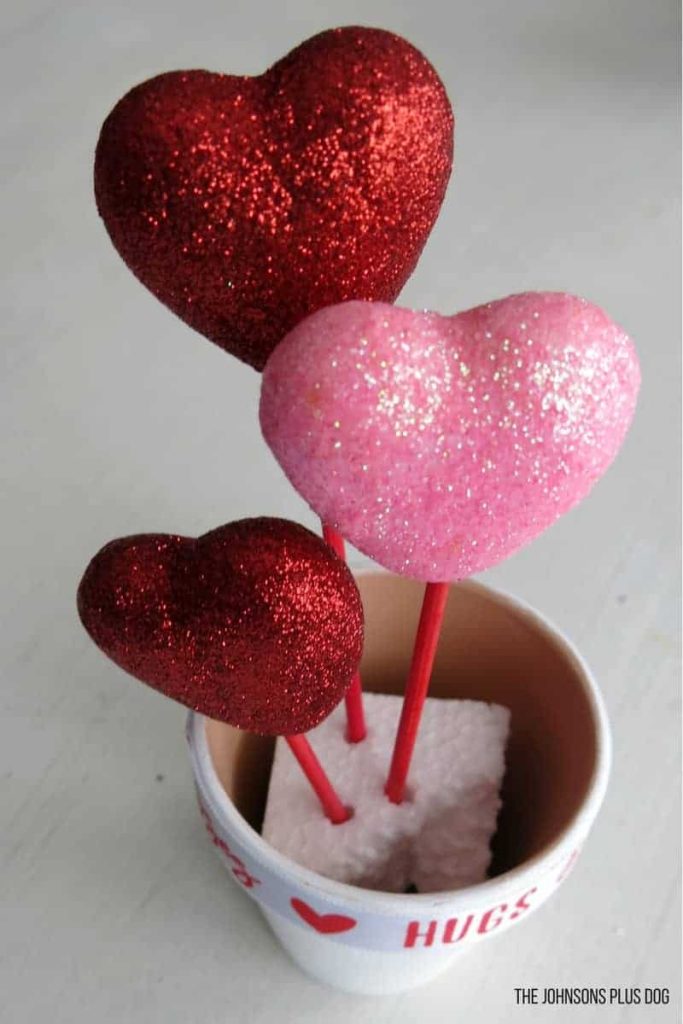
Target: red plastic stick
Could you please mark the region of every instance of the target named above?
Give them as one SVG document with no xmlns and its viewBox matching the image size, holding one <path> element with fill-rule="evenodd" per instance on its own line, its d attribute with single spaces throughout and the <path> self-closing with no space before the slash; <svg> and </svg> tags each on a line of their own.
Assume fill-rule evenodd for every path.
<svg viewBox="0 0 683 1024">
<path fill-rule="evenodd" d="M 352 818 L 352 811 L 345 806 L 337 794 L 305 735 L 298 734 L 285 737 L 286 741 L 319 799 L 327 818 L 334 824 L 340 824 Z"/>
<path fill-rule="evenodd" d="M 426 587 L 401 714 L 394 747 L 391 765 L 385 789 L 386 794 L 393 803 L 400 804 L 404 798 L 407 777 L 430 679 L 448 593 L 448 583 L 428 583 Z"/>
<path fill-rule="evenodd" d="M 347 728 L 346 737 L 349 742 L 356 743 L 366 739 L 366 728 L 363 705 L 362 688 L 360 673 L 357 671 L 345 696 L 345 704 L 347 719 Z M 328 544 L 342 560 L 346 560 L 344 540 L 341 535 L 331 527 L 323 523 L 323 537 Z"/>
<path fill-rule="evenodd" d="M 347 724 L 346 739 L 351 743 L 358 743 L 366 738 L 366 727 L 364 715 L 361 680 L 357 671 L 345 696 L 345 705 L 347 717 Z"/>
<path fill-rule="evenodd" d="M 323 536 L 328 545 L 334 550 L 338 557 L 345 561 L 346 559 L 344 539 L 336 530 L 323 522 L 322 524 Z"/>
</svg>

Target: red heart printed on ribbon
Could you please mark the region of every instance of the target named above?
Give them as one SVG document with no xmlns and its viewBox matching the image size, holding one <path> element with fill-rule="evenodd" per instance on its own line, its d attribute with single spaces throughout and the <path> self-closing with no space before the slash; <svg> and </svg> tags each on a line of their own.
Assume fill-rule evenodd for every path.
<svg viewBox="0 0 683 1024">
<path fill-rule="evenodd" d="M 95 158 L 95 189 L 98 208 L 116 249 L 138 279 L 185 322 L 237 357 L 260 370 L 283 335 L 312 311 L 351 298 L 393 301 L 413 270 L 440 208 L 452 166 L 453 114 L 442 83 L 422 53 L 396 35 L 377 29 L 349 27 L 323 32 L 300 45 L 259 77 L 235 76 L 196 70 L 168 72 L 136 86 L 120 100 L 103 124 Z"/>
<path fill-rule="evenodd" d="M 115 663 L 140 680 L 189 707 L 211 717 L 266 736 L 305 733 L 326 717 L 343 697 L 361 658 L 363 635 L 363 615 L 359 592 L 348 568 L 321 539 L 299 525 L 284 520 L 260 518 L 231 523 L 196 539 L 160 534 L 138 535 L 110 542 L 91 560 L 77 592 L 81 620 L 93 640 Z"/>
<path fill-rule="evenodd" d="M 355 919 L 344 915 L 334 914 L 319 914 L 307 903 L 297 898 L 292 898 L 290 902 L 292 907 L 299 916 L 303 920 L 316 931 L 322 934 L 339 934 L 353 929 L 357 923 Z"/>
</svg>

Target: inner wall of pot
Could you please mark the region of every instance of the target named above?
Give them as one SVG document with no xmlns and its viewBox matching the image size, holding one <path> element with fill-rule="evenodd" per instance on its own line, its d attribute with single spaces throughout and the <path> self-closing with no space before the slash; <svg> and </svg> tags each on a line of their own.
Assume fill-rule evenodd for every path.
<svg viewBox="0 0 683 1024">
<path fill-rule="evenodd" d="M 451 587 L 430 688 L 430 697 L 480 700 L 504 705 L 511 710 L 511 731 L 507 749 L 502 809 L 494 842 L 491 875 L 502 874 L 540 852 L 562 832 L 582 804 L 595 768 L 598 744 L 592 714 L 579 671 L 548 631 L 480 585 L 464 582 Z M 363 576 L 358 580 L 366 616 L 365 649 L 361 669 L 364 690 L 402 694 L 425 586 L 415 581 L 380 574 Z M 274 745 L 273 739 L 252 736 L 213 721 L 208 725 L 208 740 L 217 773 L 227 793 L 251 826 L 261 831 Z"/>
</svg>

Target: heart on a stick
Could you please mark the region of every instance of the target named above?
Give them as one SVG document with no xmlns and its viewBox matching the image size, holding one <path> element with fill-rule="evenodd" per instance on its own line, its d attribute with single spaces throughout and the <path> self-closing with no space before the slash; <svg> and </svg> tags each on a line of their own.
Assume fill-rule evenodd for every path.
<svg viewBox="0 0 683 1024">
<path fill-rule="evenodd" d="M 302 44 L 259 77 L 235 76 L 194 70 L 165 73 L 136 86 L 120 100 L 103 124 L 95 159 L 95 189 L 98 208 L 117 251 L 140 281 L 188 324 L 226 350 L 260 370 L 282 336 L 313 310 L 348 299 L 394 300 L 413 269 L 440 209 L 452 165 L 453 115 L 442 82 L 422 54 L 399 36 L 377 29 L 350 27 L 323 32 Z"/>
<path fill-rule="evenodd" d="M 181 703 L 210 717 L 264 735 L 288 735 L 306 732 L 330 713 L 344 695 L 361 658 L 363 635 L 363 615 L 358 589 L 345 563 L 318 537 L 299 525 L 280 519 L 258 518 L 234 522 L 196 539 L 160 534 L 137 535 L 110 542 L 92 559 L 78 590 L 78 608 L 83 624 L 95 643 L 117 664 L 132 675 Z"/>
<path fill-rule="evenodd" d="M 449 318 L 370 302 L 349 302 L 315 313 L 294 329 L 271 356 L 263 376 L 260 415 L 264 436 L 291 482 L 319 515 L 358 548 L 390 570 L 427 581 L 459 580 L 496 564 L 536 536 L 586 495 L 616 456 L 634 413 L 640 378 L 638 362 L 632 341 L 602 310 L 584 300 L 561 293 L 525 293 L 485 305 Z"/>
</svg>

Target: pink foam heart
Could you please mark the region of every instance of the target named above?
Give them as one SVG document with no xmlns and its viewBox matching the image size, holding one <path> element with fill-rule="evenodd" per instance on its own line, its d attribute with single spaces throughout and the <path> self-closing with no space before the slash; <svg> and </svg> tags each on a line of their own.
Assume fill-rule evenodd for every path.
<svg viewBox="0 0 683 1024">
<path fill-rule="evenodd" d="M 349 302 L 319 311 L 300 323 L 279 345 L 267 363 L 263 379 L 260 414 L 263 434 L 291 482 L 320 516 L 360 549 L 390 570 L 427 581 L 461 579 L 496 564 L 535 537 L 586 495 L 615 457 L 632 419 L 640 380 L 638 360 L 631 340 L 602 310 L 584 300 L 563 293 L 526 293 L 493 302 L 449 318 L 375 303 Z"/>
<path fill-rule="evenodd" d="M 355 927 L 358 921 L 345 915 L 331 914 L 319 914 L 308 903 L 293 897 L 289 902 L 295 911 L 308 925 L 321 934 L 335 934 L 347 931 Z"/>
</svg>

